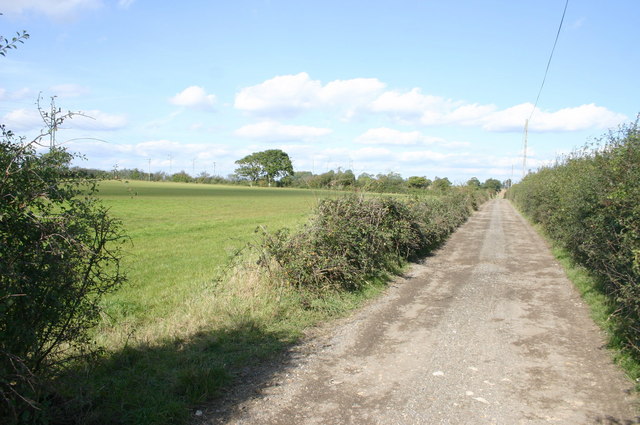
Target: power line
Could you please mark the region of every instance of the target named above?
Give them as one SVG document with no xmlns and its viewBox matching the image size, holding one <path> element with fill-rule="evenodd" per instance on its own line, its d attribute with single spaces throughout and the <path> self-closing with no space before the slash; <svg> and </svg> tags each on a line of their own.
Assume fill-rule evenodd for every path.
<svg viewBox="0 0 640 425">
<path fill-rule="evenodd" d="M 566 0 L 565 5 L 560 23 L 557 32 L 553 46 L 552 50 L 549 57 L 543 79 L 539 90 L 536 99 L 534 106 L 529 117 L 529 121 L 533 115 L 536 108 L 547 77 L 550 66 L 556 47 L 562 27 L 569 1 L 570 0 Z"/>
<path fill-rule="evenodd" d="M 544 85 L 546 81 L 551 62 L 554 54 L 565 17 L 568 6 L 569 0 L 566 0 L 563 12 L 553 45 L 546 67 L 543 79 L 534 104 L 528 119 L 525 120 L 524 135 L 523 158 L 523 166 L 522 173 L 524 179 L 526 172 L 527 146 L 528 144 L 528 129 L 529 123 L 537 107 Z"/>
</svg>

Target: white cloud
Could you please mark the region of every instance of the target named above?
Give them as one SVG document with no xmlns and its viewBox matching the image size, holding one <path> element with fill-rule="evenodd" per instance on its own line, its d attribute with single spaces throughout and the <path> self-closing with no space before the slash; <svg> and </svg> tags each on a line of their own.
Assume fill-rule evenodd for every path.
<svg viewBox="0 0 640 425">
<path fill-rule="evenodd" d="M 260 84 L 242 89 L 236 94 L 235 108 L 275 119 L 299 114 L 309 111 L 321 111 L 348 119 L 373 113 L 379 114 L 402 124 L 429 126 L 439 125 L 480 127 L 488 131 L 522 131 L 525 120 L 531 113 L 532 105 L 527 103 L 500 109 L 495 105 L 466 102 L 423 93 L 419 86 L 407 91 L 385 90 L 386 84 L 375 78 L 360 78 L 332 81 L 324 85 L 318 80 L 313 80 L 306 72 L 293 75 L 277 76 Z M 553 112 L 536 111 L 530 126 L 530 131 L 574 131 L 592 128 L 608 128 L 628 119 L 624 115 L 615 113 L 605 108 L 592 104 L 566 108 Z M 400 139 L 406 141 L 409 136 L 403 135 Z M 383 143 L 373 139 L 372 143 Z"/>
<path fill-rule="evenodd" d="M 397 158 L 401 161 L 405 163 L 423 163 L 428 161 L 433 162 L 444 161 L 448 161 L 453 158 L 457 158 L 466 157 L 466 154 L 444 153 L 427 150 L 423 151 L 403 152 L 397 155 Z"/>
<path fill-rule="evenodd" d="M 529 132 L 545 132 L 576 131 L 593 128 L 602 129 L 614 127 L 629 119 L 624 115 L 610 111 L 606 108 L 597 106 L 593 104 L 587 104 L 576 107 L 565 108 L 554 112 L 547 112 L 536 109 L 529 124 Z M 523 131 L 525 122 L 531 114 L 533 104 L 525 103 L 489 114 L 482 119 L 484 129 L 490 131 Z"/>
<path fill-rule="evenodd" d="M 394 156 L 394 153 L 390 150 L 385 148 L 371 147 L 366 147 L 364 148 L 358 149 L 351 152 L 349 156 L 355 160 L 373 160 L 375 159 L 384 160 Z"/>
<path fill-rule="evenodd" d="M 333 130 L 326 128 L 314 127 L 310 126 L 292 125 L 286 125 L 273 121 L 264 121 L 247 125 L 235 131 L 235 135 L 245 138 L 264 141 L 268 140 L 277 141 L 281 141 L 296 140 L 307 141 L 321 137 L 330 134 Z"/>
<path fill-rule="evenodd" d="M 394 91 L 386 91 L 370 105 L 373 112 L 382 113 L 405 124 L 477 126 L 492 132 L 522 131 L 526 120 L 531 114 L 534 105 L 528 103 L 520 104 L 500 110 L 494 105 L 490 104 L 467 103 L 424 94 L 417 87 L 408 92 L 402 93 Z M 566 108 L 553 112 L 546 112 L 536 109 L 529 127 L 529 131 L 535 132 L 556 131 L 577 131 L 592 128 L 604 129 L 615 126 L 629 119 L 625 115 L 616 113 L 594 104 L 588 104 L 575 107 Z"/>
<path fill-rule="evenodd" d="M 357 78 L 346 80 L 336 80 L 328 83 L 319 91 L 318 96 L 323 103 L 334 104 L 359 103 L 363 103 L 384 89 L 387 85 L 374 78 Z"/>
<path fill-rule="evenodd" d="M 242 89 L 236 95 L 234 106 L 238 109 L 249 112 L 277 117 L 293 115 L 316 108 L 339 107 L 342 114 L 348 117 L 355 113 L 355 109 L 369 103 L 386 85 L 375 78 L 358 78 L 347 80 L 337 80 L 330 82 L 323 86 L 319 80 L 312 80 L 307 73 L 303 72 L 295 75 L 277 76 L 260 84 Z"/>
<path fill-rule="evenodd" d="M 496 109 L 494 105 L 468 104 L 462 101 L 456 101 L 437 96 L 423 94 L 420 88 L 414 88 L 408 92 L 387 91 L 370 104 L 370 109 L 375 112 L 384 114 L 404 124 L 439 125 L 453 124 L 468 125 L 478 125 L 481 120 Z"/>
<path fill-rule="evenodd" d="M 15 132 L 18 131 L 32 130 L 41 128 L 43 125 L 42 119 L 37 110 L 33 109 L 27 109 L 21 108 L 9 112 L 2 117 L 2 123 L 5 124 L 7 129 Z"/>
<path fill-rule="evenodd" d="M 65 127 L 76 129 L 86 130 L 109 131 L 121 129 L 127 125 L 127 121 L 126 116 L 106 113 L 98 110 L 90 110 L 88 111 L 84 111 L 78 115 L 73 115 L 72 120 L 66 123 Z"/>
<path fill-rule="evenodd" d="M 534 105 L 530 103 L 525 103 L 509 107 L 509 108 L 491 113 L 482 118 L 482 127 L 488 131 L 523 131 L 525 122 L 530 115 Z"/>
<path fill-rule="evenodd" d="M 482 123 L 483 118 L 493 113 L 497 109 L 494 105 L 467 104 L 460 106 L 451 111 L 443 117 L 443 121 L 453 123 L 459 123 L 463 125 L 478 125 Z"/>
<path fill-rule="evenodd" d="M 438 143 L 445 143 L 444 139 L 433 137 L 429 137 L 424 135 L 418 131 L 405 132 L 385 127 L 366 130 L 367 131 L 355 139 L 355 143 L 373 145 L 412 145 Z"/>
<path fill-rule="evenodd" d="M 175 105 L 189 107 L 193 108 L 208 109 L 212 108 L 215 103 L 216 99 L 215 95 L 211 94 L 207 94 L 203 88 L 198 86 L 190 86 L 174 96 L 170 100 L 171 103 Z"/>
<path fill-rule="evenodd" d="M 400 172 L 405 178 L 412 175 L 427 176 L 431 178 L 438 176 L 447 176 L 451 178 L 455 175 L 458 183 L 463 183 L 471 177 L 475 176 L 483 180 L 489 177 L 504 179 L 511 177 L 511 169 L 512 165 L 521 163 L 522 159 L 513 153 L 507 153 L 503 155 L 475 153 L 463 151 L 454 152 L 449 150 L 427 149 L 416 149 L 409 151 L 403 151 L 396 148 L 388 148 L 377 146 L 371 146 L 359 148 L 340 147 L 323 148 L 319 145 L 286 145 L 281 147 L 289 153 L 297 170 L 312 170 L 316 173 L 321 173 L 339 167 L 343 169 L 352 169 L 356 175 L 365 172 L 372 174 L 395 172 Z M 547 162 L 532 156 L 528 158 L 528 168 L 537 168 Z"/>
<path fill-rule="evenodd" d="M 128 145 L 130 150 L 143 157 L 167 157 L 170 155 L 176 159 L 181 155 L 186 155 L 191 158 L 195 157 L 201 159 L 208 159 L 218 155 L 227 154 L 227 149 L 219 145 L 200 144 L 196 143 L 187 144 L 175 141 L 162 139 L 142 142 L 134 145 Z"/>
<path fill-rule="evenodd" d="M 577 107 L 565 108 L 552 113 L 542 112 L 534 114 L 530 126 L 533 131 L 574 131 L 592 128 L 601 128 L 599 129 L 614 127 L 623 122 L 628 120 L 628 117 L 622 114 L 612 112 L 605 108 L 591 104 L 586 104 Z"/>
<path fill-rule="evenodd" d="M 183 110 L 181 110 L 171 112 L 168 116 L 158 118 L 144 124 L 144 127 L 150 129 L 157 129 L 170 123 L 177 117 L 182 114 Z"/>
<path fill-rule="evenodd" d="M 220 163 L 233 163 L 232 158 L 239 158 L 239 156 L 233 155 L 226 146 L 214 144 L 196 143 L 185 143 L 173 140 L 152 140 L 134 144 L 121 144 L 89 139 L 76 138 L 64 144 L 71 152 L 82 152 L 91 164 L 79 161 L 77 165 L 84 166 L 97 167 L 107 170 L 112 169 L 114 164 L 118 164 L 118 168 L 139 168 L 146 171 L 150 165 L 152 172 L 160 171 L 175 172 L 182 170 L 192 173 L 195 165 L 195 174 L 205 171 L 211 172 L 215 160 L 220 167 Z"/>
<path fill-rule="evenodd" d="M 62 98 L 78 97 L 89 93 L 89 89 L 83 86 L 75 84 L 62 84 L 49 87 L 52 95 Z"/>
<path fill-rule="evenodd" d="M 310 79 L 308 74 L 303 72 L 296 75 L 277 76 L 260 84 L 242 89 L 236 96 L 235 101 L 235 108 L 250 112 L 266 113 L 275 112 L 295 112 L 307 109 L 317 105 L 317 95 L 321 88 L 321 83 Z"/>
<path fill-rule="evenodd" d="M 24 88 L 16 90 L 10 91 L 0 87 L 0 100 L 22 100 L 31 98 L 35 100 L 37 97 L 37 92 L 33 90 L 28 88 Z"/>
<path fill-rule="evenodd" d="M 145 157 L 151 157 L 166 156 L 173 153 L 182 152 L 184 148 L 182 144 L 178 142 L 167 140 L 156 140 L 152 141 L 148 141 L 132 145 L 132 149 L 138 154 Z"/>
<path fill-rule="evenodd" d="M 395 115 L 401 118 L 416 118 L 430 112 L 441 114 L 452 107 L 454 103 L 441 97 L 422 94 L 420 88 L 413 88 L 410 92 L 402 93 L 395 91 L 388 91 L 384 93 L 371 104 L 371 109 L 375 112 L 380 112 Z"/>
<path fill-rule="evenodd" d="M 68 19 L 74 17 L 83 10 L 97 9 L 103 5 L 102 0 L 10 0 L 0 0 L 0 9 L 3 13 L 12 14 L 23 14 L 31 11 L 43 14 L 53 19 L 60 20 Z"/>
<path fill-rule="evenodd" d="M 90 110 L 79 114 L 75 114 L 69 119 L 67 119 L 61 127 L 61 129 L 100 130 L 115 130 L 120 129 L 126 126 L 127 122 L 126 118 L 121 115 L 110 114 L 95 110 Z M 46 127 L 37 109 L 22 109 L 13 110 L 2 117 L 2 122 L 6 125 L 7 129 L 14 131 L 26 131 L 39 130 Z"/>
</svg>

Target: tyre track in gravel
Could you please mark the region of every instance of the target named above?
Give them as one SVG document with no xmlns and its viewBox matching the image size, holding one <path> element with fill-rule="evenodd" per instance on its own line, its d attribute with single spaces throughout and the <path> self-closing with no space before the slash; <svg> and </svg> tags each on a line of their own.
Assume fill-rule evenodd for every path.
<svg viewBox="0 0 640 425">
<path fill-rule="evenodd" d="M 605 348 L 603 335 L 590 318 L 588 310 L 543 241 L 506 200 L 492 200 L 486 204 L 432 256 L 413 266 L 410 272 L 390 287 L 386 294 L 349 318 L 335 324 L 292 350 L 286 361 L 250 381 L 222 404 L 205 409 L 199 423 L 270 424 L 527 424 L 545 423 L 568 424 L 639 424 L 636 396 L 631 391 L 633 385 L 612 362 Z"/>
</svg>

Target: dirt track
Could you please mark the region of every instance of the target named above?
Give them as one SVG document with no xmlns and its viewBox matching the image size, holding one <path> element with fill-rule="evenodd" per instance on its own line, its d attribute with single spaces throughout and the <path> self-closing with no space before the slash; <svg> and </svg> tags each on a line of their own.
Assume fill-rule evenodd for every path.
<svg viewBox="0 0 640 425">
<path fill-rule="evenodd" d="M 411 269 L 410 273 L 391 287 L 386 295 L 351 317 L 296 348 L 280 363 L 256 376 L 231 396 L 225 405 L 206 409 L 202 418 L 209 423 L 270 424 L 522 424 L 538 423 L 583 424 L 591 423 L 620 424 L 638 423 L 635 397 L 628 393 L 633 386 L 612 363 L 603 345 L 603 337 L 589 317 L 587 309 L 542 240 L 505 200 L 494 200 L 485 205 L 433 256 Z"/>
</svg>

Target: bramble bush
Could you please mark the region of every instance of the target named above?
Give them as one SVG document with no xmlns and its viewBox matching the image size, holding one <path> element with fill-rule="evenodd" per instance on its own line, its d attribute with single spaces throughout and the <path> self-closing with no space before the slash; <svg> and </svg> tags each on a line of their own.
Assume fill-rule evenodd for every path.
<svg viewBox="0 0 640 425">
<path fill-rule="evenodd" d="M 62 149 L 53 147 L 46 153 L 37 153 L 38 139 L 28 143 L 3 127 L 0 142 L 0 423 L 46 423 L 50 421 L 54 394 L 46 385 L 73 358 L 87 353 L 88 342 L 87 331 L 98 319 L 100 296 L 120 285 L 125 280 L 118 267 L 120 255 L 118 242 L 124 241 L 120 225 L 97 200 L 95 183 L 70 169 L 69 165 L 73 155 Z"/>
<path fill-rule="evenodd" d="M 640 134 L 637 121 L 608 134 L 598 145 L 586 147 L 551 166 L 529 175 L 510 189 L 508 196 L 520 209 L 536 223 L 540 223 L 547 233 L 567 250 L 579 264 L 583 265 L 601 280 L 605 292 L 614 306 L 613 320 L 625 345 L 636 359 L 640 358 Z"/>
<path fill-rule="evenodd" d="M 320 202 L 312 218 L 299 232 L 293 233 L 288 228 L 272 233 L 263 231 L 261 264 L 271 270 L 275 262 L 277 272 L 291 285 L 315 291 L 332 290 L 355 290 L 366 284 L 367 280 L 382 273 L 395 271 L 405 260 L 425 253 L 439 244 L 472 213 L 486 197 L 485 191 L 459 189 L 450 191 L 446 195 L 417 197 L 402 200 L 396 197 L 369 197 L 350 195 L 335 199 L 326 199 Z"/>
</svg>

